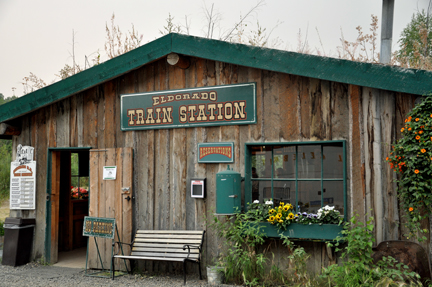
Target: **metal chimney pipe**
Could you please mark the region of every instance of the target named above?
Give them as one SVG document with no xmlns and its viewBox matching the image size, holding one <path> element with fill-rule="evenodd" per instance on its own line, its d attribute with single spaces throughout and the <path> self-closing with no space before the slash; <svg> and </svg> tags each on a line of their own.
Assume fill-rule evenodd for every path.
<svg viewBox="0 0 432 287">
<path fill-rule="evenodd" d="M 392 40 L 393 25 L 394 5 L 394 0 L 383 0 L 382 11 L 382 23 L 381 36 L 380 59 L 380 63 L 389 64 L 391 60 Z"/>
</svg>

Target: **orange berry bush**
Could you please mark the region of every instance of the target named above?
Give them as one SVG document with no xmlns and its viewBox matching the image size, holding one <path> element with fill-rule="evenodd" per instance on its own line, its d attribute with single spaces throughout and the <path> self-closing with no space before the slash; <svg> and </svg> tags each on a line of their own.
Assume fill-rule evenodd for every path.
<svg viewBox="0 0 432 287">
<path fill-rule="evenodd" d="M 397 142 L 393 144 L 391 153 L 386 159 L 390 166 L 398 175 L 397 179 L 398 187 L 398 194 L 402 207 L 405 211 L 407 219 L 407 226 L 410 231 L 409 237 L 416 237 L 421 241 L 425 239 L 425 235 L 419 238 L 416 234 L 428 232 L 420 227 L 420 220 L 428 218 L 432 211 L 432 111 L 432 96 L 428 96 L 409 113 L 401 130 L 402 137 Z"/>
</svg>

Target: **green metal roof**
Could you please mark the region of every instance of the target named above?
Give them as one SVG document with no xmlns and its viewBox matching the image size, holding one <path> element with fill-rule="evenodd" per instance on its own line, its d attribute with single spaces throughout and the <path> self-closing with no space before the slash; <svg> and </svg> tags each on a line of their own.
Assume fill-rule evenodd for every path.
<svg viewBox="0 0 432 287">
<path fill-rule="evenodd" d="M 409 69 L 378 64 L 364 63 L 312 55 L 308 55 L 279 50 L 249 46 L 202 38 L 177 34 L 169 34 L 131 51 L 65 79 L 0 106 L 0 123 L 20 116 L 114 78 L 174 52 L 180 54 L 266 70 L 362 86 L 411 94 L 425 95 L 432 92 L 432 71 Z"/>
</svg>

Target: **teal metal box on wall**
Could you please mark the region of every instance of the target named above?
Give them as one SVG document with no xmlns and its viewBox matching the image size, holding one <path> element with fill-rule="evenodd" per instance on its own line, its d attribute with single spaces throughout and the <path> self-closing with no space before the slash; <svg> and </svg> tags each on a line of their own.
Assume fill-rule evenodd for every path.
<svg viewBox="0 0 432 287">
<path fill-rule="evenodd" d="M 229 165 L 226 171 L 222 171 L 216 174 L 216 214 L 232 214 L 241 209 L 241 183 L 242 179 L 241 174 L 229 168 Z"/>
</svg>

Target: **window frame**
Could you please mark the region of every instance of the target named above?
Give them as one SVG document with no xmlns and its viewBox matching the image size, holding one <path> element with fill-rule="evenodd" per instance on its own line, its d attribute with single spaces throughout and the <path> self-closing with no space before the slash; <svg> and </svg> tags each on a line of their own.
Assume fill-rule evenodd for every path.
<svg viewBox="0 0 432 287">
<path fill-rule="evenodd" d="M 245 143 L 245 192 L 244 194 L 245 204 L 252 202 L 252 178 L 251 174 L 252 164 L 252 160 L 251 147 L 262 146 L 295 146 L 297 151 L 298 146 L 313 145 L 321 145 L 321 151 L 323 151 L 323 146 L 331 144 L 342 144 L 343 176 L 342 180 L 343 184 L 343 201 L 344 209 L 343 213 L 344 219 L 346 222 L 348 213 L 347 208 L 347 167 L 346 144 L 346 140 L 332 140 L 330 141 L 319 141 L 297 142 L 263 142 Z M 271 178 L 261 179 L 253 179 L 257 181 L 271 181 L 271 187 L 273 193 L 273 183 L 281 179 L 274 179 L 274 161 L 272 160 Z M 334 179 L 324 179 L 323 174 L 323 160 L 321 160 L 321 176 L 320 181 L 322 190 L 324 181 L 340 181 L 340 178 Z M 296 187 L 295 196 L 296 194 L 296 205 L 297 207 L 298 193 L 298 182 L 302 180 L 298 178 L 298 170 L 296 170 L 295 179 L 290 181 L 295 181 Z M 324 206 L 324 194 L 321 192 L 321 206 Z M 274 158 L 274 150 L 272 150 L 272 159 Z M 296 156 L 296 168 L 298 161 L 298 156 Z"/>
</svg>

